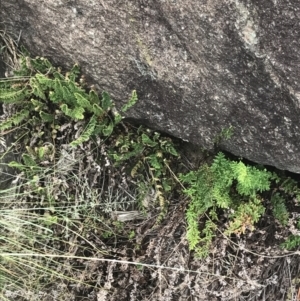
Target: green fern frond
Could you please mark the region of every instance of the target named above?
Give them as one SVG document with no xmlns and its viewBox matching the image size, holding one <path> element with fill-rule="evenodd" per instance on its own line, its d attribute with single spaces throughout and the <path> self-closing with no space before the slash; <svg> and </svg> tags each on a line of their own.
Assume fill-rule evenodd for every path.
<svg viewBox="0 0 300 301">
<path fill-rule="evenodd" d="M 247 173 L 248 169 L 245 164 L 240 161 L 241 162 L 231 162 L 232 169 L 235 177 L 240 184 L 241 185 L 247 185 L 247 182 L 249 182 L 249 175 L 247 180 Z"/>
<path fill-rule="evenodd" d="M 37 97 L 42 98 L 40 99 L 46 100 L 46 95 L 45 95 L 43 87 L 39 84 L 39 82 L 36 77 L 31 77 L 30 81 L 30 85 L 32 89 L 32 94 Z"/>
<path fill-rule="evenodd" d="M 8 119 L 8 120 L 1 122 L 0 127 L 0 131 L 5 131 L 3 130 L 11 129 L 13 127 L 13 123 Z"/>
<path fill-rule="evenodd" d="M 253 231 L 254 229 L 254 225 L 259 219 L 265 211 L 265 207 L 262 205 L 261 200 L 260 200 L 256 198 L 254 199 L 247 201 L 249 202 L 244 202 L 240 204 L 239 205 L 231 216 L 232 221 L 231 221 L 227 230 L 226 230 L 224 234 L 226 235 L 230 235 L 233 233 L 239 234 L 244 233 L 247 229 Z"/>
<path fill-rule="evenodd" d="M 50 89 L 54 89 L 55 85 L 55 80 L 51 78 L 47 75 L 37 73 L 35 76 L 35 77 L 39 83 L 43 88 L 45 90 Z"/>
<path fill-rule="evenodd" d="M 26 87 L 23 88 L 19 90 L 11 89 L 0 89 L 0 102 L 7 103 L 7 104 L 12 103 L 19 103 L 27 99 L 30 94 L 29 89 Z"/>
<path fill-rule="evenodd" d="M 37 74 L 36 73 L 35 78 L 38 82 L 42 89 L 45 91 L 49 89 L 54 89 L 54 80 L 49 78 L 49 77 L 43 74 Z"/>
<path fill-rule="evenodd" d="M 91 111 L 99 118 L 101 118 L 105 113 L 105 112 L 100 106 L 95 103 L 92 106 L 92 107 Z"/>
<path fill-rule="evenodd" d="M 196 253 L 199 258 L 204 258 L 208 256 L 210 249 L 210 247 L 214 238 L 217 235 L 215 235 L 217 228 L 216 224 L 212 221 L 211 220 L 207 220 L 205 223 L 205 227 L 204 228 L 202 232 L 201 230 L 201 234 L 198 245 L 195 249 Z"/>
<path fill-rule="evenodd" d="M 122 153 L 120 154 L 119 152 L 111 150 L 109 151 L 109 155 L 115 162 L 115 164 L 116 166 L 121 163 L 134 157 L 141 155 L 144 149 L 144 146 L 142 145 L 135 145 L 135 148 L 131 151 L 125 152 L 127 153 Z"/>
<path fill-rule="evenodd" d="M 259 170 L 254 167 L 250 166 L 246 166 L 246 172 L 241 176 L 243 177 L 242 181 L 238 180 L 241 178 L 239 173 L 242 170 L 238 168 L 236 169 L 237 166 L 241 166 L 238 164 L 233 164 L 233 172 L 235 177 L 238 181 L 237 187 L 237 191 L 242 195 L 250 196 L 254 196 L 257 192 L 261 192 L 269 190 L 271 185 L 272 173 L 269 172 L 265 170 Z M 243 169 L 244 173 L 245 169 Z"/>
<path fill-rule="evenodd" d="M 54 79 L 58 79 L 61 83 L 62 82 L 65 80 L 65 76 L 62 74 L 60 70 L 53 72 L 52 77 L 53 75 Z"/>
<path fill-rule="evenodd" d="M 80 86 L 76 83 L 72 81 L 67 81 L 67 86 L 70 92 L 74 94 L 74 93 L 78 92 L 76 93 L 84 93 L 84 90 L 80 88 Z"/>
<path fill-rule="evenodd" d="M 288 250 L 292 250 L 300 246 L 300 236 L 298 235 L 291 235 L 285 242 L 281 244 L 281 248 L 282 247 Z"/>
<path fill-rule="evenodd" d="M 114 127 L 114 123 L 112 122 L 111 122 L 106 126 L 104 127 L 102 131 L 103 135 L 107 137 L 111 135 L 113 131 Z"/>
<path fill-rule="evenodd" d="M 188 222 L 188 224 L 186 236 L 189 243 L 189 248 L 190 250 L 194 250 L 198 247 L 200 240 L 200 233 L 198 219 L 193 216 L 191 216 L 192 211 L 190 211 L 186 213 L 186 217 Z"/>
<path fill-rule="evenodd" d="M 109 95 L 107 92 L 102 92 L 101 106 L 104 111 L 108 111 L 113 105 L 113 104 Z"/>
<path fill-rule="evenodd" d="M 154 171 L 154 176 L 156 177 L 160 177 L 163 172 L 164 168 L 165 168 L 163 164 L 156 155 L 157 154 L 152 154 L 144 159 L 148 160 L 147 161 L 150 167 L 150 169 Z"/>
<path fill-rule="evenodd" d="M 222 153 L 218 153 L 213 162 L 211 166 L 211 171 L 212 171 L 215 183 L 219 183 L 216 185 L 224 187 L 223 188 L 229 187 L 232 185 L 234 178 L 233 179 L 232 168 L 229 160 L 226 159 L 224 154 Z"/>
<path fill-rule="evenodd" d="M 300 189 L 298 187 L 298 182 L 293 179 L 289 177 L 287 177 L 280 185 L 282 189 L 283 189 L 285 193 L 292 195 L 296 195 L 300 193 Z"/>
<path fill-rule="evenodd" d="M 130 175 L 134 178 L 136 175 L 138 171 L 143 165 L 143 161 L 141 160 L 139 160 L 132 169 L 130 174 L 132 174 Z"/>
<path fill-rule="evenodd" d="M 214 208 L 230 209 L 234 212 L 229 216 L 229 226 L 225 233 L 227 235 L 244 233 L 248 229 L 253 230 L 255 224 L 263 214 L 265 209 L 260 198 L 256 196 L 258 193 L 269 190 L 271 182 L 276 179 L 273 173 L 258 169 L 252 166 L 247 166 L 242 162 L 237 162 L 226 159 L 224 153 L 219 153 L 215 158 L 211 166 L 204 165 L 197 171 L 193 171 L 183 176 L 180 176 L 181 181 L 189 186 L 183 191 L 191 198 L 191 202 L 187 210 L 186 216 L 190 231 L 189 233 L 197 233 L 197 229 L 192 228 L 199 225 L 196 222 L 201 215 Z M 189 241 L 193 241 L 193 249 L 198 238 L 189 237 Z M 200 237 L 199 240 L 199 247 L 201 251 Z M 206 230 L 205 226 L 200 235 Z"/>
<path fill-rule="evenodd" d="M 133 90 L 131 97 L 127 103 L 121 108 L 121 110 L 123 113 L 127 111 L 130 108 L 135 105 L 138 99 L 137 96 L 136 90 Z"/>
<path fill-rule="evenodd" d="M 28 167 L 25 165 L 21 163 L 14 161 L 12 161 L 8 163 L 8 166 L 14 168 L 15 168 L 21 171 L 26 171 Z"/>
<path fill-rule="evenodd" d="M 93 107 L 88 99 L 81 94 L 77 93 L 74 93 L 74 95 L 77 101 L 77 104 L 85 109 L 86 109 L 90 112 L 93 112 Z"/>
<path fill-rule="evenodd" d="M 27 61 L 27 68 L 30 64 L 33 70 L 35 70 L 35 72 L 43 74 L 49 73 L 54 71 L 55 69 L 49 61 L 48 59 L 42 57 L 38 57 L 34 59 L 30 58 L 27 55 L 26 59 Z"/>
<path fill-rule="evenodd" d="M 229 208 L 232 202 L 232 198 L 229 195 L 230 189 L 227 189 L 226 191 L 219 189 L 217 188 L 219 187 L 214 187 L 214 189 L 212 189 L 212 197 L 215 201 L 216 205 L 220 208 L 227 209 Z"/>
<path fill-rule="evenodd" d="M 72 118 L 73 119 L 77 120 L 84 119 L 84 115 L 83 115 L 85 111 L 84 108 L 78 107 L 73 108 L 75 109 L 70 109 L 67 104 L 62 104 L 60 107 L 61 111 L 66 115 Z"/>
<path fill-rule="evenodd" d="M 53 114 L 45 113 L 47 112 L 40 111 L 39 114 L 43 122 L 50 122 L 50 123 L 54 121 L 55 118 L 54 118 Z"/>
<path fill-rule="evenodd" d="M 94 90 L 90 90 L 89 95 L 89 99 L 92 105 L 94 104 L 98 105 L 100 104 L 100 100 L 98 95 Z"/>
<path fill-rule="evenodd" d="M 69 144 L 74 147 L 78 145 L 83 143 L 84 142 L 88 141 L 93 134 L 94 134 L 94 130 L 97 122 L 95 116 L 92 116 L 89 122 L 83 132 L 80 136 L 79 138 Z"/>
<path fill-rule="evenodd" d="M 271 199 L 271 203 L 273 206 L 273 213 L 275 218 L 284 226 L 288 225 L 289 213 L 285 204 L 285 200 L 283 198 L 279 193 L 276 193 L 272 195 Z"/>
<path fill-rule="evenodd" d="M 174 156 L 179 156 L 179 155 L 175 148 L 174 149 L 174 145 L 173 142 L 168 139 L 166 139 L 160 142 L 160 143 L 162 150 L 166 151 L 165 152 Z"/>
<path fill-rule="evenodd" d="M 30 77 L 32 74 L 32 70 L 28 68 L 26 61 L 26 57 L 24 54 L 24 56 L 22 55 L 19 62 L 20 64 L 20 68 L 18 70 L 14 70 L 13 72 L 15 76 L 20 77 Z"/>
<path fill-rule="evenodd" d="M 24 109 L 14 114 L 13 116 L 6 120 L 0 123 L 0 130 L 6 130 L 11 128 L 14 126 L 21 124 L 22 122 L 23 121 L 28 118 L 29 114 L 30 114 L 29 110 Z"/>
<path fill-rule="evenodd" d="M 65 104 L 70 104 L 70 105 L 74 104 L 74 99 L 75 99 L 74 95 L 75 94 L 70 91 L 69 87 L 65 86 L 62 87 L 63 98 L 63 102 L 67 103 Z"/>
<path fill-rule="evenodd" d="M 33 156 L 31 156 L 27 154 L 23 154 L 22 157 L 23 160 L 25 165 L 30 168 L 37 167 L 37 163 L 35 161 L 32 157 Z"/>
<path fill-rule="evenodd" d="M 60 99 L 62 102 L 63 98 L 63 90 L 62 81 L 60 79 L 56 78 L 54 80 L 54 89 L 56 97 Z"/>
<path fill-rule="evenodd" d="M 114 117 L 113 115 L 114 119 L 114 124 L 116 125 L 121 122 L 123 118 L 121 114 L 118 112 L 114 112 Z"/>
<path fill-rule="evenodd" d="M 153 177 L 153 180 L 156 193 L 156 197 L 159 203 L 160 212 L 156 220 L 155 226 L 156 224 L 156 226 L 161 223 L 161 222 L 166 215 L 167 214 L 168 206 L 168 202 L 165 197 L 164 195 L 163 186 L 162 186 L 160 178 Z"/>
<path fill-rule="evenodd" d="M 69 77 L 70 81 L 75 82 L 75 81 L 78 77 L 80 73 L 80 69 L 78 64 L 74 64 L 74 65 L 70 71 L 69 73 Z"/>
<path fill-rule="evenodd" d="M 22 109 L 21 111 L 16 113 L 16 114 L 11 117 L 11 119 L 14 125 L 20 125 L 23 120 L 27 119 L 30 113 L 30 111 L 26 109 Z"/>
<path fill-rule="evenodd" d="M 44 108 L 46 105 L 45 103 L 40 101 L 33 98 L 30 99 L 32 100 L 30 100 L 33 106 L 33 109 L 37 111 L 38 111 Z"/>
<path fill-rule="evenodd" d="M 191 217 L 187 217 L 191 222 L 188 223 L 187 235 L 187 239 L 189 243 L 189 248 L 190 250 L 194 250 L 199 258 L 204 258 L 208 256 L 210 252 L 210 247 L 211 245 L 216 232 L 217 228 L 216 224 L 211 220 L 207 220 L 203 229 L 201 232 L 198 229 L 198 219 L 195 219 Z M 210 213 L 207 214 L 210 215 Z"/>
<path fill-rule="evenodd" d="M 158 143 L 152 140 L 151 139 L 149 136 L 144 133 L 141 135 L 142 141 L 142 143 L 145 145 L 152 147 L 154 147 L 158 145 Z"/>
</svg>

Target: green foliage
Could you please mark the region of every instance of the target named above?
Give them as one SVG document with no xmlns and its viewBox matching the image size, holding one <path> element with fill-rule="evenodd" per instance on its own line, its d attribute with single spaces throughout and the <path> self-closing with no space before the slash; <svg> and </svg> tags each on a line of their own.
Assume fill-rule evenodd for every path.
<svg viewBox="0 0 300 301">
<path fill-rule="evenodd" d="M 238 205 L 234 211 L 234 212 L 230 217 L 231 220 L 227 229 L 224 233 L 225 235 L 229 235 L 233 233 L 239 234 L 244 233 L 247 229 L 253 231 L 254 229 L 254 224 L 258 222 L 260 217 L 262 216 L 265 211 L 265 208 L 262 203 L 262 200 L 258 198 L 250 198 L 249 200 Z"/>
<path fill-rule="evenodd" d="M 275 179 L 273 175 L 265 170 L 260 170 L 256 168 L 251 166 L 247 166 L 241 162 L 232 162 L 232 172 L 234 173 L 233 178 L 237 180 L 237 184 L 236 188 L 239 194 L 242 195 L 253 197 L 257 194 L 255 193 L 266 191 L 270 189 L 271 180 Z"/>
<path fill-rule="evenodd" d="M 7 119 L 0 123 L 0 129 L 1 131 L 9 129 L 13 127 L 14 126 L 20 125 L 22 122 L 26 121 L 30 113 L 29 110 L 25 109 L 21 109 L 20 111 L 16 113 L 11 117 Z"/>
<path fill-rule="evenodd" d="M 186 217 L 188 225 L 187 232 L 187 237 L 191 250 L 195 250 L 200 257 L 207 257 L 213 239 L 218 221 L 217 214 L 217 208 L 228 213 L 228 222 L 224 234 L 229 236 L 234 233 L 238 235 L 244 233 L 248 230 L 253 231 L 255 223 L 257 223 L 265 211 L 265 205 L 262 193 L 271 190 L 271 185 L 275 185 L 280 188 L 275 190 L 270 199 L 274 216 L 283 226 L 287 226 L 289 219 L 289 214 L 286 204 L 287 197 L 298 196 L 300 191 L 296 181 L 290 178 L 281 178 L 276 174 L 260 168 L 246 165 L 240 161 L 237 162 L 227 159 L 223 153 L 218 153 L 210 167 L 206 163 L 197 171 L 192 171 L 187 174 L 180 176 L 181 181 L 188 186 L 183 192 L 189 196 L 191 200 L 186 213 Z M 292 235 L 281 245 L 289 250 L 300 245 L 299 236 Z M 205 223 L 201 225 L 202 218 L 206 219 Z"/>
<path fill-rule="evenodd" d="M 64 114 L 70 117 L 75 120 L 82 119 L 84 119 L 84 114 L 83 114 L 85 111 L 83 107 L 77 106 L 73 108 L 69 108 L 67 104 L 62 104 L 60 107 L 60 108 Z"/>
<path fill-rule="evenodd" d="M 282 179 L 281 183 L 280 184 L 281 189 L 287 194 L 294 195 L 295 195 L 296 199 L 300 200 L 300 189 L 299 189 L 297 181 L 289 177 Z M 279 183 L 279 180 L 278 181 Z"/>
<path fill-rule="evenodd" d="M 300 236 L 298 235 L 291 235 L 285 242 L 281 244 L 282 247 L 288 250 L 291 250 L 296 248 L 300 246 Z"/>
<path fill-rule="evenodd" d="M 214 142 L 217 145 L 221 143 L 223 141 L 229 140 L 232 136 L 234 132 L 234 130 L 233 126 L 230 125 L 228 128 L 223 128 L 221 132 L 215 137 Z"/>
<path fill-rule="evenodd" d="M 41 166 L 40 167 L 36 159 L 38 158 L 36 156 L 36 158 L 31 155 L 27 153 L 25 153 L 22 155 L 22 159 L 23 163 L 20 163 L 15 161 L 11 161 L 9 164 L 9 166 L 20 170 L 21 171 L 25 172 L 26 176 L 28 179 L 32 179 L 43 170 Z M 40 156 L 42 155 L 42 151 L 41 150 L 39 154 Z"/>
<path fill-rule="evenodd" d="M 108 111 L 113 105 L 110 97 L 108 93 L 107 92 L 103 92 L 102 95 L 101 103 L 101 107 L 102 107 L 104 111 Z"/>
<path fill-rule="evenodd" d="M 95 115 L 93 115 L 90 120 L 83 132 L 78 139 L 72 142 L 71 141 L 71 146 L 76 146 L 83 143 L 84 142 L 88 141 L 93 134 L 96 126 L 97 122 Z"/>
<path fill-rule="evenodd" d="M 146 174 L 150 180 L 150 185 L 155 189 L 155 200 L 159 203 L 160 211 L 157 221 L 158 224 L 166 214 L 168 205 L 168 194 L 175 185 L 174 179 L 170 174 L 168 166 L 169 162 L 175 162 L 179 155 L 175 149 L 174 144 L 170 138 L 162 136 L 160 133 L 146 129 L 142 126 L 137 129 L 131 127 L 129 132 L 120 134 L 109 144 L 113 147 L 110 148 L 109 155 L 115 163 L 115 167 L 121 164 L 126 167 L 132 177 L 138 179 L 141 191 L 145 191 L 144 183 L 147 182 Z"/>
<path fill-rule="evenodd" d="M 279 192 L 277 192 L 273 194 L 271 198 L 271 202 L 273 206 L 273 213 L 275 217 L 282 225 L 286 226 L 288 222 L 289 214 L 289 213 L 286 207 L 284 198 L 283 197 Z"/>
<path fill-rule="evenodd" d="M 122 113 L 123 112 L 125 112 L 134 105 L 135 105 L 135 104 L 137 101 L 138 100 L 136 91 L 134 90 L 132 93 L 132 95 L 128 102 L 121 108 Z"/>
<path fill-rule="evenodd" d="M 300 190 L 297 181 L 289 177 L 278 179 L 279 185 L 279 190 L 272 195 L 271 202 L 273 206 L 273 212 L 275 217 L 282 225 L 287 226 L 289 221 L 289 212 L 285 204 L 285 198 L 290 197 L 294 198 L 299 204 L 300 196 Z M 281 247 L 285 248 L 289 250 L 295 249 L 295 248 L 300 246 L 300 235 L 290 235 L 286 240 L 286 241 L 281 244 Z M 298 216 L 298 220 L 294 220 L 291 222 L 296 223 L 296 227 L 300 230 L 300 219 Z"/>
<path fill-rule="evenodd" d="M 136 234 L 134 230 L 131 230 L 128 235 L 128 239 L 131 240 L 135 238 Z"/>
<path fill-rule="evenodd" d="M 26 53 L 20 60 L 21 69 L 16 72 L 17 77 L 0 83 L 1 94 L 0 101 L 4 103 L 11 103 L 15 105 L 16 113 L 1 123 L 0 130 L 8 130 L 16 126 L 22 126 L 26 123 L 27 132 L 22 139 L 23 146 L 35 144 L 35 148 L 27 147 L 21 162 L 11 162 L 11 166 L 25 172 L 31 179 L 41 164 L 49 164 L 53 159 L 47 152 L 43 145 L 44 141 L 40 140 L 41 135 L 55 139 L 61 134 L 60 129 L 63 125 L 72 123 L 81 125 L 76 134 L 75 139 L 69 141 L 70 146 L 75 148 L 97 136 L 104 138 L 113 136 L 105 143 L 109 144 L 109 157 L 115 166 L 125 165 L 130 177 L 137 178 L 142 191 L 143 183 L 148 183 L 147 188 L 152 187 L 155 191 L 155 199 L 159 203 L 160 211 L 157 221 L 161 220 L 166 212 L 168 203 L 167 198 L 175 184 L 169 172 L 169 163 L 179 156 L 171 139 L 142 127 L 138 128 L 131 127 L 129 132 L 120 129 L 124 128 L 124 124 L 117 126 L 122 120 L 122 115 L 117 111 L 113 102 L 108 93 L 104 91 L 100 98 L 94 90 L 87 91 L 78 77 L 81 75 L 77 64 L 68 72 L 64 73 L 58 68 L 53 67 L 47 59 L 41 58 L 31 59 Z M 134 89 L 128 102 L 121 109 L 121 113 L 125 112 L 137 102 L 137 94 Z M 56 143 L 60 141 L 50 141 L 45 142 Z M 43 126 L 43 131 L 39 130 Z"/>
<path fill-rule="evenodd" d="M 27 99 L 27 98 L 30 93 L 28 87 L 24 87 L 23 84 L 21 86 L 13 85 L 9 88 L 8 89 L 5 87 L 6 85 L 5 81 L 0 83 L 0 101 L 4 103 L 18 103 L 22 102 Z"/>
<path fill-rule="evenodd" d="M 180 176 L 181 181 L 188 186 L 183 192 L 190 197 L 191 201 L 187 210 L 186 215 L 188 225 L 187 236 L 191 250 L 195 250 L 200 257 L 204 257 L 208 254 L 210 245 L 214 236 L 215 224 L 218 221 L 216 211 L 217 208 L 227 210 L 229 214 L 229 223 L 225 232 L 226 236 L 234 233 L 239 234 L 243 233 L 248 229 L 253 230 L 256 223 L 264 212 L 263 200 L 257 194 L 270 189 L 271 181 L 276 180 L 276 175 L 270 172 L 246 165 L 242 162 L 237 162 L 226 159 L 224 153 L 219 153 L 215 158 L 211 166 L 205 164 L 197 171 L 192 171 L 185 175 Z M 201 231 L 199 229 L 199 220 L 205 213 L 208 219 Z"/>
<path fill-rule="evenodd" d="M 53 123 L 55 119 L 53 115 L 42 111 L 40 111 L 39 114 L 42 121 L 46 123 Z"/>
<path fill-rule="evenodd" d="M 11 211 L 5 218 L 4 210 L 1 211 L 1 233 L 2 244 L 1 253 L 38 253 L 46 258 L 26 258 L 26 268 L 22 267 L 22 259 L 16 258 L 10 263 L 3 264 L 3 257 L 1 257 L 1 278 L 0 291 L 9 286 L 13 292 L 19 286 L 31 291 L 39 292 L 39 285 L 56 281 L 74 282 L 72 278 L 76 273 L 77 265 L 70 264 L 68 272 L 60 274 L 61 260 L 47 259 L 45 254 L 59 254 L 82 255 L 88 250 L 91 257 L 103 252 L 89 241 L 89 231 L 103 232 L 102 238 L 116 236 L 115 229 L 121 233 L 120 223 L 105 227 L 98 210 L 93 209 L 106 193 L 104 185 L 90 187 L 90 180 L 85 177 L 91 169 L 96 173 L 96 168 L 91 167 L 92 163 L 98 166 L 99 161 L 106 159 L 109 164 L 96 174 L 91 174 L 91 178 L 107 181 L 112 168 L 106 154 L 106 141 L 112 134 L 122 119 L 108 93 L 104 92 L 100 96 L 93 90 L 87 91 L 79 77 L 80 73 L 77 64 L 67 74 L 52 66 L 47 59 L 39 58 L 33 59 L 26 55 L 20 58 L 21 69 L 15 72 L 16 77 L 5 79 L 0 82 L 0 102 L 10 109 L 8 118 L 0 122 L 0 131 L 14 133 L 10 151 L 23 154 L 8 165 L 20 173 L 16 177 L 17 188 L 11 191 L 10 199 L 2 203 L 2 207 L 7 205 Z M 121 109 L 125 112 L 137 99 L 135 90 L 126 106 Z M 78 282 L 87 287 L 91 284 L 81 278 Z M 98 152 L 91 154 L 93 149 L 102 149 Z M 79 237 L 84 246 L 76 241 Z M 130 237 L 134 239 L 134 231 Z"/>
<path fill-rule="evenodd" d="M 26 133 L 22 132 L 21 144 L 25 147 L 20 162 L 13 161 L 8 165 L 23 172 L 34 190 L 39 190 L 41 196 L 47 190 L 40 182 L 47 172 L 43 165 L 53 161 L 55 150 L 37 138 L 44 135 L 41 127 L 47 128 L 52 133 L 46 132 L 53 140 L 53 144 L 58 143 L 57 133 L 63 125 L 70 124 L 78 130 L 75 137 L 68 141 L 69 145 L 75 148 L 99 136 L 103 139 L 109 158 L 115 167 L 121 167 L 137 184 L 142 207 L 150 191 L 154 191 L 153 199 L 159 206 L 156 224 L 160 223 L 166 214 L 171 193 L 176 185 L 170 166 L 176 163 L 179 156 L 173 140 L 159 133 L 143 127 L 136 128 L 121 122 L 123 116 L 116 110 L 112 100 L 107 92 L 103 92 L 100 98 L 94 90 L 87 91 L 79 79 L 80 72 L 77 64 L 68 72 L 63 74 L 60 69 L 53 67 L 48 60 L 41 58 L 32 59 L 25 55 L 21 60 L 21 69 L 15 73 L 19 77 L 0 82 L 0 102 L 15 105 L 14 114 L 0 123 L 0 131 L 12 129 L 16 126 L 26 128 Z M 280 185 L 280 189 L 272 194 L 271 202 L 274 216 L 284 227 L 288 224 L 289 216 L 283 193 L 300 196 L 297 182 L 289 178 L 282 180 L 277 175 L 266 170 L 227 159 L 223 153 L 219 153 L 210 166 L 204 163 L 198 171 L 192 171 L 184 175 L 180 175 L 180 179 L 186 186 L 184 192 L 191 200 L 186 212 L 187 226 L 187 237 L 191 251 L 195 250 L 200 257 L 207 256 L 217 230 L 219 212 L 226 212 L 228 219 L 224 235 L 235 234 L 239 235 L 253 229 L 265 211 L 264 199 L 261 194 L 271 189 L 271 184 L 276 183 Z M 300 244 L 299 236 L 292 236 L 282 245 L 290 250 Z M 234 130 L 230 127 L 223 130 L 214 142 L 219 143 L 223 139 L 229 139 Z M 134 89 L 128 103 L 121 108 L 121 113 L 125 112 L 137 102 L 137 95 Z M 56 215 L 48 215 L 40 222 L 49 227 L 56 224 L 58 220 Z M 107 238 L 114 235 L 114 231 L 105 231 L 102 236 Z"/>
<path fill-rule="evenodd" d="M 39 126 L 39 124 L 48 123 L 53 124 L 53 128 L 71 121 L 83 120 L 87 122 L 85 128 L 82 132 L 82 136 L 69 143 L 74 147 L 89 140 L 88 139 L 96 135 L 110 136 L 115 126 L 121 121 L 122 117 L 115 109 L 113 114 L 111 111 L 114 105 L 108 93 L 102 92 L 102 99 L 99 98 L 96 92 L 92 90 L 87 92 L 79 81 L 77 80 L 80 72 L 77 64 L 68 72 L 63 74 L 59 68 L 53 67 L 47 59 L 41 58 L 32 59 L 24 55 L 21 59 L 21 69 L 16 72 L 17 77 L 0 82 L 0 102 L 8 104 L 16 104 L 16 113 L 12 116 L 0 124 L 0 130 L 7 130 L 12 128 L 17 125 L 21 125 L 26 122 L 29 128 Z M 137 95 L 135 90 L 132 95 L 127 104 L 123 105 L 122 112 L 124 112 L 134 104 L 137 100 Z"/>
</svg>

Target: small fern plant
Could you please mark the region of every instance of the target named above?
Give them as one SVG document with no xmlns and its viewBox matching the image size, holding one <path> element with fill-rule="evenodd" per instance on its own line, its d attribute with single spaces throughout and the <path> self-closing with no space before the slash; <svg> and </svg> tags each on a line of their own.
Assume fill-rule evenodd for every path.
<svg viewBox="0 0 300 301">
<path fill-rule="evenodd" d="M 68 144 L 75 148 L 96 136 L 100 137 L 103 141 L 111 135 L 116 125 L 120 123 L 122 119 L 121 114 L 116 110 L 108 93 L 103 92 L 101 97 L 92 89 L 88 91 L 79 76 L 80 72 L 79 68 L 76 64 L 69 72 L 62 73 L 60 69 L 53 67 L 47 59 L 41 58 L 32 59 L 21 55 L 21 69 L 15 72 L 15 77 L 5 79 L 0 81 L 0 102 L 11 108 L 7 118 L 0 122 L 0 131 L 4 133 L 14 131 L 14 147 L 18 149 L 18 153 L 22 153 L 19 162 L 13 161 L 7 165 L 19 170 L 25 175 L 31 190 L 41 195 L 47 195 L 47 189 L 38 185 L 39 179 L 43 179 L 49 168 L 55 164 L 55 160 L 59 155 L 59 147 L 61 143 Z M 137 102 L 137 93 L 133 91 L 130 99 L 121 109 L 123 113 Z M 71 131 L 65 131 L 66 126 L 70 126 Z M 77 132 L 72 130 L 77 127 Z"/>
<path fill-rule="evenodd" d="M 300 218 L 299 213 L 290 218 L 290 215 L 286 207 L 285 202 L 286 197 L 292 198 L 296 201 L 295 205 L 298 206 L 300 205 L 300 190 L 298 187 L 298 183 L 293 179 L 289 177 L 285 177 L 287 178 L 283 178 L 278 189 L 274 192 L 271 198 L 271 202 L 273 207 L 273 211 L 274 215 L 281 224 L 285 226 L 289 226 L 292 233 L 282 244 L 281 242 L 281 247 L 288 250 L 292 250 L 300 246 Z"/>
<path fill-rule="evenodd" d="M 109 155 L 115 164 L 117 166 L 121 164 L 125 166 L 132 178 L 138 179 L 140 194 L 141 200 L 147 191 L 145 183 L 150 181 L 150 185 L 155 190 L 155 199 L 159 204 L 160 212 L 156 220 L 156 224 L 160 223 L 167 211 L 168 205 L 168 193 L 170 193 L 176 184 L 173 177 L 170 173 L 169 164 L 173 164 L 179 159 L 179 155 L 175 147 L 175 143 L 171 138 L 164 136 L 157 132 L 145 128 L 141 126 L 137 129 L 131 126 L 130 130 L 126 132 L 122 132 L 118 135 L 111 137 Z M 146 179 L 147 175 L 150 180 Z"/>
<path fill-rule="evenodd" d="M 226 159 L 224 154 L 220 152 L 215 158 L 211 166 L 205 164 L 197 171 L 192 171 L 184 175 L 180 175 L 181 182 L 186 185 L 185 194 L 190 197 L 190 203 L 186 213 L 186 217 L 188 226 L 187 231 L 187 237 L 189 244 L 191 250 L 195 250 L 199 257 L 205 257 L 209 254 L 209 250 L 217 228 L 218 217 L 217 210 L 220 209 L 229 211 L 229 222 L 224 234 L 229 235 L 233 233 L 239 234 L 243 233 L 248 229 L 253 231 L 255 222 L 256 223 L 265 211 L 262 198 L 259 193 L 269 190 L 272 181 L 279 181 L 277 175 L 266 170 L 246 165 L 242 162 L 233 161 Z M 205 217 L 206 220 L 200 231 L 199 222 L 201 217 Z"/>
<path fill-rule="evenodd" d="M 110 158 L 115 165 L 123 164 L 129 169 L 129 173 L 141 183 L 147 182 L 145 173 L 149 176 L 151 185 L 156 192 L 155 197 L 159 203 L 161 211 L 156 221 L 160 221 L 166 213 L 167 205 L 167 193 L 171 191 L 174 182 L 168 173 L 168 164 L 175 158 L 179 157 L 171 138 L 165 137 L 158 133 L 141 127 L 137 128 L 130 126 L 130 131 L 124 132 L 125 124 L 121 123 L 122 117 L 115 107 L 108 93 L 103 92 L 101 99 L 92 88 L 89 92 L 85 87 L 84 82 L 80 77 L 80 71 L 77 64 L 68 72 L 64 73 L 58 68 L 53 67 L 47 59 L 38 57 L 33 59 L 25 55 L 20 58 L 21 69 L 15 72 L 17 76 L 0 82 L 0 102 L 14 105 L 14 113 L 0 124 L 0 132 L 18 127 L 24 131 L 18 131 L 25 152 L 22 156 L 22 162 L 11 162 L 10 165 L 24 172 L 31 179 L 41 172 L 40 164 L 44 162 L 52 162 L 56 151 L 44 145 L 59 145 L 61 137 L 57 137 L 61 128 L 69 124 L 80 124 L 81 130 L 79 135 L 70 135 L 73 140 L 68 141 L 73 148 L 88 141 L 94 136 L 104 137 L 103 141 L 109 149 Z M 121 109 L 121 113 L 125 112 L 137 102 L 137 92 L 134 90 L 129 100 Z M 142 184 L 138 186 L 142 190 Z"/>
<path fill-rule="evenodd" d="M 92 135 L 110 136 L 113 130 L 114 126 L 120 122 L 122 118 L 120 114 L 114 109 L 114 105 L 108 93 L 102 92 L 102 98 L 99 98 L 97 93 L 92 88 L 88 93 L 82 83 L 82 79 L 78 80 L 80 72 L 78 65 L 74 65 L 72 69 L 64 75 L 59 68 L 54 68 L 46 58 L 40 58 L 32 59 L 23 55 L 21 58 L 21 69 L 16 72 L 16 76 L 0 82 L 0 102 L 7 104 L 14 104 L 16 113 L 0 123 L 0 131 L 4 131 L 25 124 L 31 128 L 35 128 L 42 123 L 51 124 L 54 129 L 70 121 L 84 120 L 86 125 L 80 136 L 69 144 L 76 146 L 84 142 L 89 140 Z M 129 101 L 122 109 L 123 112 L 130 108 L 137 100 L 137 96 L 134 90 Z"/>
</svg>

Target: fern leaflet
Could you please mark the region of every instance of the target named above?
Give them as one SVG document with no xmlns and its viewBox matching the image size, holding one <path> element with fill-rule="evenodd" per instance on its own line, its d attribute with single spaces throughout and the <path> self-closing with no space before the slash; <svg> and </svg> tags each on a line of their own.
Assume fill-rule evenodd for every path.
<svg viewBox="0 0 300 301">
<path fill-rule="evenodd" d="M 96 120 L 95 116 L 92 116 L 90 120 L 82 134 L 81 134 L 79 138 L 69 144 L 74 147 L 78 145 L 83 143 L 84 142 L 88 141 L 93 134 L 94 134 L 94 130 L 96 125 Z"/>
</svg>

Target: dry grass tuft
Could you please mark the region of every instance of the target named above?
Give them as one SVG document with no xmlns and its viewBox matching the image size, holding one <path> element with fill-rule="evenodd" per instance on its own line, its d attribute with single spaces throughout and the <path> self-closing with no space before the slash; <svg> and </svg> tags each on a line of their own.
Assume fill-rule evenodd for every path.
<svg viewBox="0 0 300 301">
<path fill-rule="evenodd" d="M 13 39 L 6 31 L 7 30 L 0 30 L 0 54 L 2 58 L 2 61 L 5 63 L 6 67 L 6 77 L 12 76 L 13 74 L 13 70 L 17 70 L 20 68 L 18 56 L 19 53 L 18 48 L 19 40 L 20 42 L 21 32 L 17 39 Z"/>
</svg>

